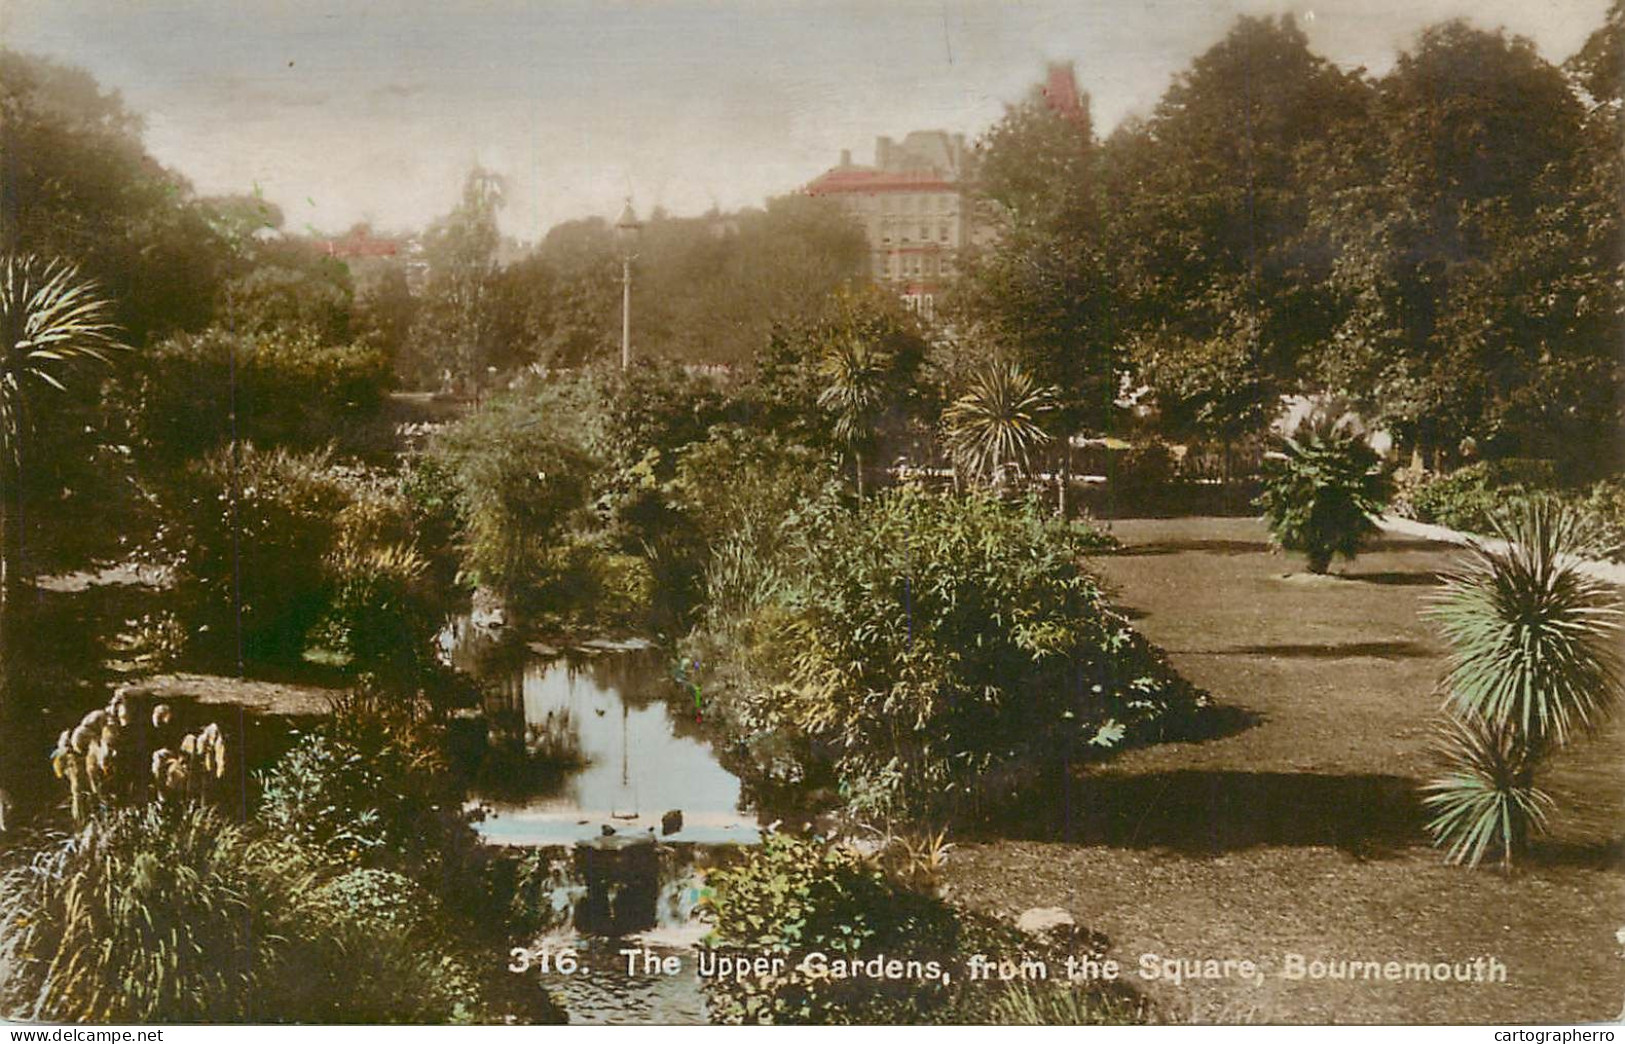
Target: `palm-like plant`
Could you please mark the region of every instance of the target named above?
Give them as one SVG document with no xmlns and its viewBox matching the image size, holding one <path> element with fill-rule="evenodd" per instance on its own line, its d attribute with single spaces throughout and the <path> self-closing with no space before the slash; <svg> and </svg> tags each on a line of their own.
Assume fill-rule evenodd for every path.
<svg viewBox="0 0 1625 1044">
<path fill-rule="evenodd" d="M 1365 538 L 1376 530 L 1376 518 L 1381 516 L 1392 482 L 1375 453 L 1354 428 L 1323 414 L 1303 421 L 1291 436 L 1284 438 L 1281 452 L 1267 462 L 1263 491 L 1256 500 L 1277 544 L 1287 550 L 1305 552 L 1311 573 L 1325 574 L 1334 556 L 1353 559 Z"/>
<path fill-rule="evenodd" d="M 14 577 L 14 511 L 23 464 L 23 438 L 28 427 L 27 412 L 31 393 L 37 385 L 64 391 L 64 370 L 83 361 L 109 362 L 112 353 L 123 348 L 112 320 L 112 305 L 75 266 L 60 260 L 43 260 L 32 255 L 8 255 L 0 260 L 0 395 L 0 439 L 4 442 L 0 470 L 0 597 Z"/>
<path fill-rule="evenodd" d="M 863 497 L 863 449 L 873 436 L 875 424 L 886 403 L 891 382 L 892 357 L 885 348 L 866 337 L 848 334 L 832 338 L 822 352 L 819 361 L 819 374 L 824 386 L 818 397 L 819 406 L 832 414 L 834 434 L 847 448 L 853 459 L 858 496 Z"/>
<path fill-rule="evenodd" d="M 1448 846 L 1447 860 L 1476 867 L 1493 846 L 1499 848 L 1503 870 L 1510 867 L 1513 854 L 1522 849 L 1531 835 L 1544 827 L 1545 820 L 1554 803 L 1533 781 L 1537 762 L 1513 730 L 1497 729 L 1478 718 L 1446 718 L 1441 725 L 1437 751 L 1447 766 L 1445 773 L 1424 786 L 1423 804 L 1435 813 L 1427 827 L 1439 846 Z"/>
<path fill-rule="evenodd" d="M 1504 548 L 1474 542 L 1468 559 L 1444 577 L 1445 583 L 1430 612 L 1454 650 L 1447 680 L 1447 708 L 1460 717 L 1474 717 L 1515 729 L 1535 748 L 1565 744 L 1573 733 L 1594 727 L 1619 695 L 1622 676 L 1615 629 L 1622 609 L 1614 587 L 1579 570 L 1576 559 L 1603 550 L 1597 530 L 1572 510 L 1549 498 L 1532 498 L 1494 520 Z"/>
<path fill-rule="evenodd" d="M 1007 467 L 1014 465 L 1024 472 L 1030 469 L 1030 454 L 1034 449 L 1048 443 L 1051 437 L 1041 424 L 1043 415 L 1057 409 L 1055 389 L 1040 385 L 1016 362 L 997 358 L 973 375 L 968 390 L 944 411 L 943 420 L 948 448 L 960 473 L 973 481 L 984 479 L 996 484 Z"/>
<path fill-rule="evenodd" d="M 1504 868 L 1543 825 L 1553 802 L 1532 783 L 1543 760 L 1580 732 L 1595 729 L 1619 701 L 1623 680 L 1617 640 L 1622 604 L 1613 587 L 1580 571 L 1577 559 L 1602 549 L 1596 530 L 1567 507 L 1547 498 L 1525 500 L 1495 520 L 1504 548 L 1474 543 L 1468 560 L 1446 576 L 1443 589 L 1428 611 L 1454 649 L 1445 683 L 1448 721 L 1441 751 L 1448 769 L 1426 787 L 1425 803 L 1436 812 L 1428 827 L 1451 861 L 1477 865 L 1492 846 L 1499 848 Z"/>
</svg>

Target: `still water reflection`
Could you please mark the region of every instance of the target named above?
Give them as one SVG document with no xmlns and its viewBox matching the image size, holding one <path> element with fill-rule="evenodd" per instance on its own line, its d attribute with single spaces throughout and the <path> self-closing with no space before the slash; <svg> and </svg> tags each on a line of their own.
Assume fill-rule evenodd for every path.
<svg viewBox="0 0 1625 1044">
<path fill-rule="evenodd" d="M 655 648 L 604 644 L 562 652 L 539 645 L 498 650 L 465 624 L 449 630 L 446 640 L 456 663 L 485 681 L 483 749 L 476 749 L 470 784 L 470 798 L 488 813 L 479 830 L 492 843 L 524 845 L 563 844 L 599 836 L 606 825 L 623 834 L 655 832 L 676 841 L 751 843 L 758 837 L 756 817 L 741 810 L 741 782 L 720 765 L 700 723 L 689 714 L 673 677 L 669 657 Z"/>
</svg>

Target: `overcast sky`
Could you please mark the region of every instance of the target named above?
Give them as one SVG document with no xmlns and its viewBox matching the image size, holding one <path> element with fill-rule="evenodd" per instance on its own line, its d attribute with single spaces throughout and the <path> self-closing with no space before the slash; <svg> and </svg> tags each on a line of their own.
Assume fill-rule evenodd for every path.
<svg viewBox="0 0 1625 1044">
<path fill-rule="evenodd" d="M 503 226 L 521 239 L 534 239 L 555 221 L 595 213 L 612 216 L 629 190 L 642 211 L 658 204 L 679 215 L 751 205 L 807 182 L 851 148 L 857 162 L 872 162 L 874 136 L 937 128 L 977 135 L 1041 76 L 1048 60 L 1073 60 L 1103 132 L 1127 114 L 1148 112 L 1173 75 L 1221 37 L 1237 13 L 1294 13 L 1317 50 L 1340 64 L 1383 71 L 1424 26 L 1457 15 L 1527 36 L 1553 62 L 1567 58 L 1602 21 L 1608 0 L 1016 0 L 813 2 L 515 2 L 472 0 L 313 3 L 287 0 L 0 0 L 0 44 L 83 66 L 146 118 L 148 148 L 207 194 L 261 189 L 286 212 L 292 229 L 340 230 L 363 218 L 385 228 L 419 227 L 454 204 L 464 172 L 477 161 L 509 177 L 513 193 Z"/>
</svg>

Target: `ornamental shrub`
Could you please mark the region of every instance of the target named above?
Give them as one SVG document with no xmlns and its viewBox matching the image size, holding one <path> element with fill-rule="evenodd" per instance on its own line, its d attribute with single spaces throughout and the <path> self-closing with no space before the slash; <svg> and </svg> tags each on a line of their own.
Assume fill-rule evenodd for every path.
<svg viewBox="0 0 1625 1044">
<path fill-rule="evenodd" d="M 1392 482 L 1378 457 L 1354 427 L 1323 416 L 1306 419 L 1283 443 L 1281 452 L 1266 460 L 1263 491 L 1254 503 L 1261 508 L 1275 542 L 1285 550 L 1304 552 L 1311 573 L 1326 573 L 1334 556 L 1353 560 L 1364 540 L 1377 529 L 1376 520 L 1382 513 L 1392 490 Z"/>
<path fill-rule="evenodd" d="M 812 510 L 799 521 L 799 541 L 782 569 L 785 591 L 754 614 L 759 649 L 753 653 L 770 683 L 742 693 L 740 719 L 761 732 L 789 732 L 830 761 L 854 811 L 876 816 L 922 818 L 959 811 L 992 780 L 1020 783 L 1129 743 L 1159 738 L 1184 724 L 1203 698 L 1109 603 L 1096 580 L 1081 569 L 1074 531 L 1032 501 L 1011 506 L 984 492 L 962 498 L 905 487 L 881 493 L 854 511 L 834 505 Z"/>
</svg>

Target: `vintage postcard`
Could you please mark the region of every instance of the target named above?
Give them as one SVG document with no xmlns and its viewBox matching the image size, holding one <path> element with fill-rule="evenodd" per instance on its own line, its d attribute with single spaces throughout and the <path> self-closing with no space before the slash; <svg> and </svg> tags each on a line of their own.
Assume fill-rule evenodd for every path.
<svg viewBox="0 0 1625 1044">
<path fill-rule="evenodd" d="M 1625 1 L 1303 0 L 558 0 L 8 0 L 0 9 L 0 1008 L 14 1041 L 111 1025 L 150 1035 L 189 1025 L 744 1025 L 1439 1026 L 1498 1038 L 1608 1040 L 1625 1003 L 1625 428 Z"/>
</svg>

